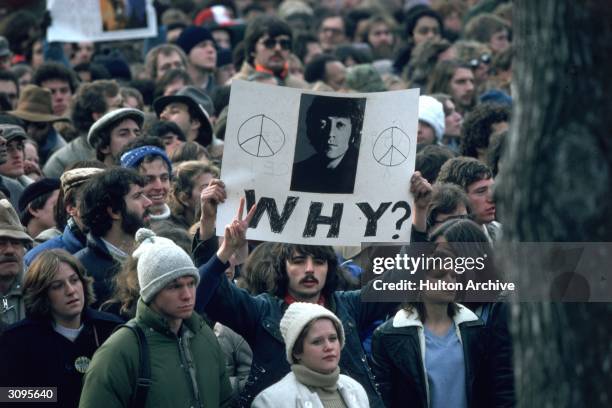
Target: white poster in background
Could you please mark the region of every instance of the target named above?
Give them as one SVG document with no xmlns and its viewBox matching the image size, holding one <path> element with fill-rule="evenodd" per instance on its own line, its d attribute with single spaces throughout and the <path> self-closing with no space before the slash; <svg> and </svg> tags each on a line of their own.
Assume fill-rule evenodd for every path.
<svg viewBox="0 0 612 408">
<path fill-rule="evenodd" d="M 419 89 L 367 94 L 347 94 L 314 92 L 242 81 L 233 81 L 230 100 L 221 178 L 226 184 L 227 200 L 218 210 L 217 233 L 222 236 L 224 228 L 234 217 L 241 197 L 246 197 L 248 207 L 257 202 L 257 211 L 247 234 L 248 239 L 304 244 L 357 246 L 364 242 L 409 242 L 411 228 L 412 198 L 409 192 L 409 181 L 415 165 Z"/>
<path fill-rule="evenodd" d="M 57 41 L 68 42 L 91 41 L 107 41 L 137 39 L 157 36 L 157 29 L 156 14 L 151 0 L 47 0 L 47 9 L 51 12 L 52 23 L 47 32 L 47 38 L 49 42 Z"/>
</svg>

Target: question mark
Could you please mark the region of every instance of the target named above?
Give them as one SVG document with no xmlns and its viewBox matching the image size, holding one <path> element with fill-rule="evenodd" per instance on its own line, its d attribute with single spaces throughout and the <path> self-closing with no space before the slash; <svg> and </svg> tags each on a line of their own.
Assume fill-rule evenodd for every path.
<svg viewBox="0 0 612 408">
<path fill-rule="evenodd" d="M 395 212 L 398 208 L 402 208 L 406 210 L 404 215 L 396 222 L 396 230 L 400 230 L 403 222 L 409 218 L 411 214 L 411 210 L 410 206 L 407 202 L 403 201 L 398 201 L 400 202 L 396 202 L 392 208 L 392 212 Z M 391 237 L 394 239 L 398 239 L 399 238 L 399 234 L 395 234 Z"/>
</svg>

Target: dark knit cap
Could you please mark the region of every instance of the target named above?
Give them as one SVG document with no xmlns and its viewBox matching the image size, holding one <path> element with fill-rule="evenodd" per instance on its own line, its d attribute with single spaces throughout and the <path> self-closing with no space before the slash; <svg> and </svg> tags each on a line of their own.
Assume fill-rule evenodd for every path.
<svg viewBox="0 0 612 408">
<path fill-rule="evenodd" d="M 202 42 L 208 40 L 212 41 L 216 48 L 216 43 L 211 32 L 207 28 L 195 26 L 189 26 L 182 31 L 175 44 L 182 48 L 185 54 L 189 55 L 190 51 L 197 45 Z"/>
<path fill-rule="evenodd" d="M 20 213 L 24 212 L 29 204 L 37 198 L 46 194 L 54 191 L 60 189 L 60 180 L 55 178 L 43 178 L 31 184 L 26 187 L 23 192 L 18 202 L 18 208 Z"/>
</svg>

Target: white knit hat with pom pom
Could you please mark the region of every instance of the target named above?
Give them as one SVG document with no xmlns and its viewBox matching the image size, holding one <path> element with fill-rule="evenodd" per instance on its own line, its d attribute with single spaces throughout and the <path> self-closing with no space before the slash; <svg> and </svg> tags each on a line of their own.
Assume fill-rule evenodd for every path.
<svg viewBox="0 0 612 408">
<path fill-rule="evenodd" d="M 137 259 L 137 267 L 138 279 L 140 287 L 140 295 L 145 303 L 152 301 L 156 294 L 160 291 L 169 283 L 178 278 L 185 276 L 193 276 L 198 284 L 200 279 L 198 271 L 189 255 L 172 241 L 166 238 L 157 236 L 153 231 L 145 228 L 141 228 L 136 232 L 135 239 L 139 245 L 132 256 Z"/>
</svg>

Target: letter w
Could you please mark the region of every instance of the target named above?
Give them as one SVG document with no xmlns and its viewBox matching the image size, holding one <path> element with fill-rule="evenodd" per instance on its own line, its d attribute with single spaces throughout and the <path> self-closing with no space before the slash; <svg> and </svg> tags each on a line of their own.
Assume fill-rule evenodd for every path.
<svg viewBox="0 0 612 408">
<path fill-rule="evenodd" d="M 286 201 L 283 208 L 282 214 L 279 214 L 275 200 L 273 198 L 265 197 L 261 197 L 257 203 L 256 211 L 250 223 L 250 228 L 256 228 L 260 220 L 264 213 L 267 213 L 269 219 L 272 232 L 277 233 L 281 233 L 294 210 L 297 204 L 299 197 L 289 196 Z M 245 190 L 247 208 L 251 208 L 256 202 L 255 190 Z"/>
</svg>

